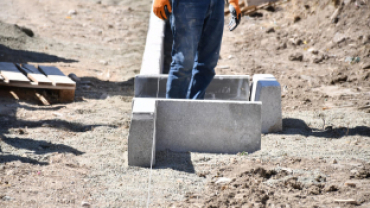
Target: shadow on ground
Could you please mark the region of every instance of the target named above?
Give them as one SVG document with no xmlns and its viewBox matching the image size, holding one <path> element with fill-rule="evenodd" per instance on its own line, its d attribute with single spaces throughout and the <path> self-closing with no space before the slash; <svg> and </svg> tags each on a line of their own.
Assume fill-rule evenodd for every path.
<svg viewBox="0 0 370 208">
<path fill-rule="evenodd" d="M 152 169 L 168 169 L 168 168 L 179 171 L 190 173 L 195 173 L 195 170 L 191 159 L 191 155 L 190 152 L 180 153 L 169 151 L 161 151 L 156 153 L 156 161 L 155 165 Z"/>
<path fill-rule="evenodd" d="M 353 128 L 341 127 L 328 127 L 324 129 L 320 129 L 314 128 L 309 127 L 303 120 L 294 118 L 286 118 L 284 119 L 283 120 L 283 132 L 280 133 L 283 134 L 300 134 L 308 137 L 309 136 L 329 138 L 341 138 L 345 136 L 356 136 L 354 135 L 370 137 L 370 127 L 366 126 L 357 126 Z"/>
<path fill-rule="evenodd" d="M 46 63 L 61 62 L 68 63 L 79 62 L 76 60 L 64 58 L 49 54 L 30 51 L 22 50 L 18 50 L 10 48 L 2 44 L 0 44 L 0 62 L 4 62 L 23 63 L 31 62 L 38 63 Z"/>
</svg>

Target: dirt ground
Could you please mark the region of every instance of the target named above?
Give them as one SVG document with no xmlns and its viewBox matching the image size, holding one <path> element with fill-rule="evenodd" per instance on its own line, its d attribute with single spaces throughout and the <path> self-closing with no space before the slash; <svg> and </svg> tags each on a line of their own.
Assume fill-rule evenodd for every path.
<svg viewBox="0 0 370 208">
<path fill-rule="evenodd" d="M 5 12 L 0 13 L 0 61 L 53 65 L 59 67 L 65 74 L 74 73 L 82 79 L 77 84 L 75 102 L 67 104 L 58 103 L 56 93 L 51 91 L 0 88 L 0 207 L 147 207 L 245 207 L 370 207 L 370 65 L 370 2 L 365 0 L 347 1 L 334 24 L 330 18 L 336 9 L 328 0 L 286 2 L 273 9 L 262 10 L 253 15 L 242 17 L 241 25 L 232 33 L 225 28 L 219 64 L 216 70 L 218 74 L 245 74 L 270 73 L 275 75 L 282 87 L 282 97 L 284 130 L 277 134 L 262 134 L 262 149 L 254 153 L 240 153 L 236 155 L 163 152 L 157 154 L 157 163 L 153 170 L 127 166 L 127 137 L 130 121 L 133 93 L 134 75 L 139 73 L 145 44 L 151 0 L 66 0 L 62 3 L 56 0 L 0 1 L 0 8 L 5 8 Z M 36 92 L 47 98 L 53 105 L 44 107 L 37 99 Z M 31 35 L 23 27 L 31 29 L 35 35 Z"/>
</svg>

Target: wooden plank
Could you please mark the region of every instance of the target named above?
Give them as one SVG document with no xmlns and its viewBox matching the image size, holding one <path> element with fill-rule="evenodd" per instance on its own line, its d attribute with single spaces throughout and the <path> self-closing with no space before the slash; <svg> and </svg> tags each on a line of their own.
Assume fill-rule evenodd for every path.
<svg viewBox="0 0 370 208">
<path fill-rule="evenodd" d="M 60 85 L 55 86 L 51 85 L 35 85 L 35 83 L 33 82 L 11 82 L 9 83 L 4 80 L 5 81 L 0 81 L 0 86 L 18 87 L 23 88 L 41 89 L 59 90 L 75 90 L 76 88 L 76 86 L 71 86 L 73 85 L 68 86 Z"/>
<path fill-rule="evenodd" d="M 5 80 L 11 82 L 30 82 L 30 81 L 23 73 L 18 70 L 16 66 L 12 63 L 4 62 L 0 62 L 0 73 Z"/>
<path fill-rule="evenodd" d="M 38 66 L 39 70 L 45 74 L 47 78 L 51 80 L 53 83 L 53 85 L 60 86 L 64 85 L 65 86 L 76 86 L 76 83 L 66 76 L 57 68 L 52 66 Z"/>
<path fill-rule="evenodd" d="M 59 93 L 59 101 L 62 102 L 73 102 L 75 97 L 75 90 L 60 90 Z"/>
<path fill-rule="evenodd" d="M 33 65 L 25 64 L 21 64 L 23 65 L 16 64 L 21 71 L 26 74 L 29 79 L 38 84 L 45 85 L 51 85 L 54 83 L 50 80 L 42 73 L 35 67 Z"/>
</svg>

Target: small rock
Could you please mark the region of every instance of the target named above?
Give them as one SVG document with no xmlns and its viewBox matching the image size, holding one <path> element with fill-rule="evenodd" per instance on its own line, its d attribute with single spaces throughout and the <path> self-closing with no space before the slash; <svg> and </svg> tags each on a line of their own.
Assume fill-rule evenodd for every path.
<svg viewBox="0 0 370 208">
<path fill-rule="evenodd" d="M 63 114 L 55 112 L 51 114 L 55 115 L 53 116 L 59 117 L 63 117 Z"/>
<path fill-rule="evenodd" d="M 334 17 L 332 20 L 332 24 L 337 24 L 339 20 L 339 18 L 338 17 Z"/>
<path fill-rule="evenodd" d="M 11 201 L 11 197 L 7 196 L 3 196 L 2 199 L 4 201 Z"/>
<path fill-rule="evenodd" d="M 348 187 L 355 188 L 356 188 L 356 183 L 350 182 L 345 182 L 344 185 Z"/>
<path fill-rule="evenodd" d="M 267 33 L 274 33 L 275 31 L 274 27 L 271 27 L 267 29 L 266 32 Z"/>
<path fill-rule="evenodd" d="M 314 186 L 315 187 L 311 187 L 309 190 L 309 193 L 313 195 L 319 195 L 320 193 L 320 189 L 318 187 Z"/>
<path fill-rule="evenodd" d="M 231 158 L 230 161 L 231 164 L 233 164 L 237 163 L 237 160 L 235 158 Z"/>
<path fill-rule="evenodd" d="M 71 15 L 77 15 L 77 11 L 72 9 L 73 10 L 69 10 L 68 14 Z"/>
<path fill-rule="evenodd" d="M 319 63 L 323 61 L 324 60 L 324 56 L 322 55 L 317 57 L 316 56 L 313 60 L 313 63 Z"/>
<path fill-rule="evenodd" d="M 229 55 L 228 58 L 229 59 L 235 58 L 235 56 L 231 55 Z"/>
<path fill-rule="evenodd" d="M 108 65 L 108 61 L 102 60 L 100 60 L 99 63 L 103 65 Z"/>
<path fill-rule="evenodd" d="M 331 185 L 325 186 L 325 189 L 323 189 L 327 192 L 331 192 L 339 190 L 337 185 L 333 185 L 335 184 Z"/>
<path fill-rule="evenodd" d="M 334 35 L 333 40 L 333 42 L 338 44 L 344 41 L 346 37 L 344 34 L 338 32 Z"/>
<path fill-rule="evenodd" d="M 99 98 L 103 100 L 108 98 L 110 96 L 106 93 L 104 93 L 100 96 L 101 97 Z"/>
<path fill-rule="evenodd" d="M 227 66 L 218 66 L 217 69 L 229 69 L 231 67 Z"/>
<path fill-rule="evenodd" d="M 315 55 L 318 55 L 319 51 L 314 48 L 310 48 L 309 50 L 308 48 L 308 52 L 309 52 Z"/>
<path fill-rule="evenodd" d="M 285 43 L 280 44 L 277 48 L 277 50 L 287 49 L 285 48 L 287 48 L 287 44 Z"/>
<path fill-rule="evenodd" d="M 215 183 L 216 184 L 221 184 L 230 183 L 232 180 L 230 178 L 222 177 L 218 179 Z"/>
<path fill-rule="evenodd" d="M 81 205 L 82 207 L 89 208 L 91 206 L 89 202 L 83 201 L 82 201 Z"/>
<path fill-rule="evenodd" d="M 362 68 L 365 69 L 370 69 L 370 62 L 368 63 L 363 63 Z"/>
<path fill-rule="evenodd" d="M 332 164 L 337 164 L 338 162 L 335 158 L 332 162 Z"/>
<path fill-rule="evenodd" d="M 78 76 L 73 73 L 71 73 L 67 76 L 70 77 L 73 81 L 78 82 L 81 80 L 79 79 L 81 78 L 77 77 Z"/>
<path fill-rule="evenodd" d="M 363 43 L 364 45 L 370 43 L 370 35 L 367 35 L 363 37 Z"/>
<path fill-rule="evenodd" d="M 14 175 L 14 170 L 8 170 L 6 173 L 6 175 L 10 176 Z"/>
<path fill-rule="evenodd" d="M 315 177 L 315 180 L 318 182 L 326 182 L 326 177 L 319 175 Z"/>
<path fill-rule="evenodd" d="M 289 60 L 292 61 L 302 61 L 303 59 L 303 54 L 301 53 L 294 53 L 296 54 L 292 54 L 289 56 Z"/>
<path fill-rule="evenodd" d="M 356 169 L 354 169 L 349 172 L 352 174 L 357 174 L 358 172 L 358 170 Z"/>
<path fill-rule="evenodd" d="M 289 41 L 291 44 L 296 45 L 300 45 L 304 42 L 300 39 L 298 38 L 290 38 Z"/>
<path fill-rule="evenodd" d="M 299 16 L 294 16 L 293 23 L 296 23 L 300 21 L 301 19 L 301 17 Z"/>
</svg>

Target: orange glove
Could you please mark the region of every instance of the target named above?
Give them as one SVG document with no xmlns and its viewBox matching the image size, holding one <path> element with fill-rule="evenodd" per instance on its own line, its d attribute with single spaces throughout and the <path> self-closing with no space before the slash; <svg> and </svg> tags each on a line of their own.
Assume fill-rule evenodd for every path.
<svg viewBox="0 0 370 208">
<path fill-rule="evenodd" d="M 229 0 L 229 8 L 231 15 L 231 17 L 229 25 L 229 30 L 231 31 L 235 30 L 238 25 L 239 25 L 241 18 L 241 11 L 239 5 L 238 0 Z"/>
<path fill-rule="evenodd" d="M 153 9 L 154 14 L 159 18 L 163 20 L 167 19 L 167 17 L 165 11 L 165 7 L 167 7 L 168 12 L 172 13 L 172 9 L 169 0 L 154 0 Z"/>
<path fill-rule="evenodd" d="M 236 12 L 237 19 L 241 18 L 240 17 L 241 11 L 239 5 L 238 0 L 229 0 L 229 4 L 235 8 Z"/>
</svg>

